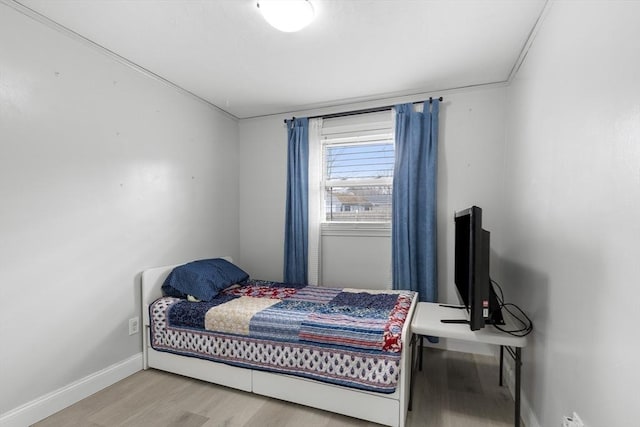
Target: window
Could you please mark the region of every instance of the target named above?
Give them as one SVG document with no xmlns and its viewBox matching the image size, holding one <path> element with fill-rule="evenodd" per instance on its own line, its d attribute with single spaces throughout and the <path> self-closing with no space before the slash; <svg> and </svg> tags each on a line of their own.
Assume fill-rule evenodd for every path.
<svg viewBox="0 0 640 427">
<path fill-rule="evenodd" d="M 308 262 L 310 283 L 334 285 L 345 280 L 363 287 L 370 287 L 391 282 L 391 205 L 393 172 L 395 160 L 393 113 L 389 111 L 377 112 L 340 117 L 309 120 L 309 245 Z M 363 273 L 353 266 L 368 265 L 367 272 Z M 356 270 L 356 275 L 348 276 Z"/>
<path fill-rule="evenodd" d="M 391 207 L 392 187 L 395 153 L 392 126 L 392 116 L 388 111 L 357 116 L 325 120 L 322 126 L 321 147 L 321 193 L 322 201 L 319 208 L 323 211 L 320 219 L 324 224 L 351 223 L 370 223 L 389 224 L 391 220 Z"/>
</svg>

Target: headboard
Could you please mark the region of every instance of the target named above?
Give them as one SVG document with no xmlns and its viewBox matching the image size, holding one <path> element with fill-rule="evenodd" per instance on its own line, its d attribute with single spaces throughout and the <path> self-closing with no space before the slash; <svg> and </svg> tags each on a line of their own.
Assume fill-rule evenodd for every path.
<svg viewBox="0 0 640 427">
<path fill-rule="evenodd" d="M 142 308 L 143 326 L 145 327 L 149 325 L 149 311 L 148 306 L 163 295 L 161 288 L 166 278 L 173 269 L 182 263 L 174 265 L 153 268 L 143 271 L 141 281 L 141 289 L 142 293 L 141 298 Z M 225 256 L 223 257 L 218 257 L 228 261 L 233 262 L 231 257 Z"/>
<path fill-rule="evenodd" d="M 149 305 L 162 296 L 162 286 L 166 278 L 175 267 L 183 264 L 176 264 L 167 266 L 153 268 L 143 271 L 141 279 L 141 307 L 143 322 L 142 326 L 143 352 L 143 368 L 148 369 L 148 362 L 149 330 L 150 321 L 149 314 Z M 234 262 L 230 256 L 219 257 L 231 262 Z"/>
</svg>

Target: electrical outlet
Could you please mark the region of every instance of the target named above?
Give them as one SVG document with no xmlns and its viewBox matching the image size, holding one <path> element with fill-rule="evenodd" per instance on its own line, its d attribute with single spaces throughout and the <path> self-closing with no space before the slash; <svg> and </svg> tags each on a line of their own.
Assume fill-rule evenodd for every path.
<svg viewBox="0 0 640 427">
<path fill-rule="evenodd" d="M 138 333 L 139 331 L 139 317 L 135 317 L 130 319 L 129 320 L 129 335 L 133 335 Z"/>
</svg>

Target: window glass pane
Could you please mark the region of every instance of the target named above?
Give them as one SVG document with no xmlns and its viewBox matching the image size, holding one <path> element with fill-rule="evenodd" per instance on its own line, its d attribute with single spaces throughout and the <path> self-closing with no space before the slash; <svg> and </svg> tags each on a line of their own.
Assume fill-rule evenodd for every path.
<svg viewBox="0 0 640 427">
<path fill-rule="evenodd" d="M 391 201 L 392 189 L 391 185 L 382 185 L 380 186 L 337 187 L 335 186 L 325 188 L 325 203 L 326 221 L 351 222 L 391 222 Z"/>
<path fill-rule="evenodd" d="M 389 177 L 393 177 L 394 159 L 394 146 L 393 142 L 387 142 L 383 143 L 362 144 L 342 145 L 327 145 L 325 151 L 325 179 L 329 180 L 357 178 L 357 179 Z"/>
</svg>

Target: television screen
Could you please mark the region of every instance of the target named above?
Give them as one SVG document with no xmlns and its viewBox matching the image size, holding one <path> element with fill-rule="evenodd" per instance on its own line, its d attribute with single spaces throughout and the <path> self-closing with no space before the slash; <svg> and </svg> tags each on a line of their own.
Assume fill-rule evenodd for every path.
<svg viewBox="0 0 640 427">
<path fill-rule="evenodd" d="M 454 217 L 455 225 L 455 244 L 454 277 L 456 287 L 460 300 L 468 312 L 470 329 L 477 330 L 482 328 L 488 323 L 504 324 L 499 304 L 491 283 L 489 269 L 490 233 L 482 228 L 482 209 L 476 206 L 457 212 Z"/>
</svg>

